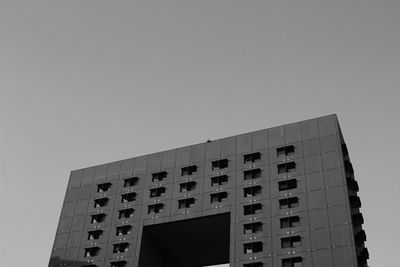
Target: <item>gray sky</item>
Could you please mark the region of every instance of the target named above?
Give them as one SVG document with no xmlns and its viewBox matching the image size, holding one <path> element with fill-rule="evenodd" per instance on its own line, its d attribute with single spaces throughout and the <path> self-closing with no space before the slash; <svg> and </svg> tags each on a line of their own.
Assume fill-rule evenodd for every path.
<svg viewBox="0 0 400 267">
<path fill-rule="evenodd" d="M 219 138 L 334 113 L 338 115 L 359 183 L 371 266 L 396 266 L 398 261 L 400 182 L 398 175 L 400 123 L 400 0 L 386 0 L 285 1 L 279 0 L 253 1 L 175 1 L 37 0 L 2 0 L 1 5 L 1 72 L 0 119 L 1 193 L 1 257 L 3 266 L 47 266 L 70 170 Z"/>
</svg>

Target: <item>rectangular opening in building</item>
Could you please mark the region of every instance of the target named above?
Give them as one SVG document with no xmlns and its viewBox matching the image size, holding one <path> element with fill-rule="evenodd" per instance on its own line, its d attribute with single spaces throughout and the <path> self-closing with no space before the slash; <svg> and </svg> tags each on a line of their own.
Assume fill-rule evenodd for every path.
<svg viewBox="0 0 400 267">
<path fill-rule="evenodd" d="M 244 163 L 245 164 L 249 163 L 253 163 L 260 160 L 261 158 L 261 153 L 259 152 L 254 152 L 256 153 L 252 153 L 243 155 Z"/>
<path fill-rule="evenodd" d="M 286 146 L 277 148 L 277 157 L 286 156 L 287 156 L 291 155 L 295 153 L 295 149 L 294 145 L 288 145 L 290 146 Z"/>
<path fill-rule="evenodd" d="M 194 181 L 192 181 L 190 182 L 181 183 L 180 186 L 180 192 L 189 192 L 195 190 L 196 186 L 196 182 Z"/>
<path fill-rule="evenodd" d="M 125 178 L 124 181 L 124 187 L 132 187 L 137 185 L 139 180 L 139 178 L 137 177 L 131 177 L 129 178 Z"/>
<path fill-rule="evenodd" d="M 181 176 L 192 175 L 193 173 L 197 172 L 197 167 L 196 165 L 192 165 L 190 166 L 189 166 L 181 168 Z"/>
<path fill-rule="evenodd" d="M 244 176 L 244 180 L 256 179 L 261 177 L 261 169 L 257 168 L 258 169 L 247 170 L 243 172 Z"/>
<path fill-rule="evenodd" d="M 178 266 L 182 267 L 205 266 L 224 264 L 229 262 L 230 232 L 230 213 L 223 213 L 221 214 L 208 216 L 152 225 L 144 226 L 141 243 L 139 259 L 139 267 L 173 267 Z M 257 251 L 257 244 L 253 247 Z"/>
<path fill-rule="evenodd" d="M 211 177 L 211 186 L 223 185 L 228 183 L 228 176 L 226 175 L 221 175 L 219 176 Z"/>
<path fill-rule="evenodd" d="M 228 166 L 228 159 L 222 159 L 220 160 L 212 161 L 212 170 L 221 169 L 227 168 Z"/>
<path fill-rule="evenodd" d="M 279 174 L 286 173 L 294 172 L 296 169 L 296 163 L 294 162 L 288 162 L 286 163 L 279 164 L 277 165 L 278 169 L 278 172 Z"/>
</svg>

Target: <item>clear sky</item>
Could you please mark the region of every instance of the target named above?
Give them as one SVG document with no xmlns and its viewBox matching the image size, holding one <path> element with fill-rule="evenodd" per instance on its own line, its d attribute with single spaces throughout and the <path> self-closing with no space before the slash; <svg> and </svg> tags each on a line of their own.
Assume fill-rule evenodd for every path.
<svg viewBox="0 0 400 267">
<path fill-rule="evenodd" d="M 338 115 L 359 184 L 371 266 L 398 266 L 400 182 L 399 174 L 400 124 L 400 0 L 311 0 L 203 1 L 148 0 L 144 1 L 74 0 L 2 0 L 0 9 L 1 28 L 0 163 L 1 232 L 0 237 L 2 266 L 47 267 L 70 170 L 173 148 L 334 113 Z"/>
</svg>

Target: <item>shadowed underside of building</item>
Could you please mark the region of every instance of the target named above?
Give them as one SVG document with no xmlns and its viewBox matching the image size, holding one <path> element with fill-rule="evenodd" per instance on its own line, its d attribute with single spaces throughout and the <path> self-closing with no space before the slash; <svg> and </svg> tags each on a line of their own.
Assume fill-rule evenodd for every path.
<svg viewBox="0 0 400 267">
<path fill-rule="evenodd" d="M 320 267 L 367 267 L 368 251 L 363 244 L 367 236 L 362 228 L 363 217 L 359 210 L 361 203 L 357 195 L 358 187 L 336 115 L 317 118 L 161 152 L 72 171 L 70 177 L 50 260 L 49 266 L 112 267 L 192 267 L 228 263 L 232 266 L 249 267 L 272 266 L 277 267 Z"/>
</svg>

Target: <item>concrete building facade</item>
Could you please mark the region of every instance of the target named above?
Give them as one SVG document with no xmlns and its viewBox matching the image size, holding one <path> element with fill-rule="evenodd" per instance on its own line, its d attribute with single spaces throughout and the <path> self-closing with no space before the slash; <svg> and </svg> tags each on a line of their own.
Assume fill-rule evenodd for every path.
<svg viewBox="0 0 400 267">
<path fill-rule="evenodd" d="M 363 244 L 367 236 L 362 228 L 363 217 L 359 210 L 361 203 L 357 195 L 358 186 L 336 115 L 317 118 L 161 152 L 72 171 L 70 177 L 50 260 L 49 266 L 112 267 L 127 267 L 202 266 L 227 263 L 231 266 L 250 267 L 270 266 L 279 267 L 367 267 L 368 251 Z"/>
</svg>

